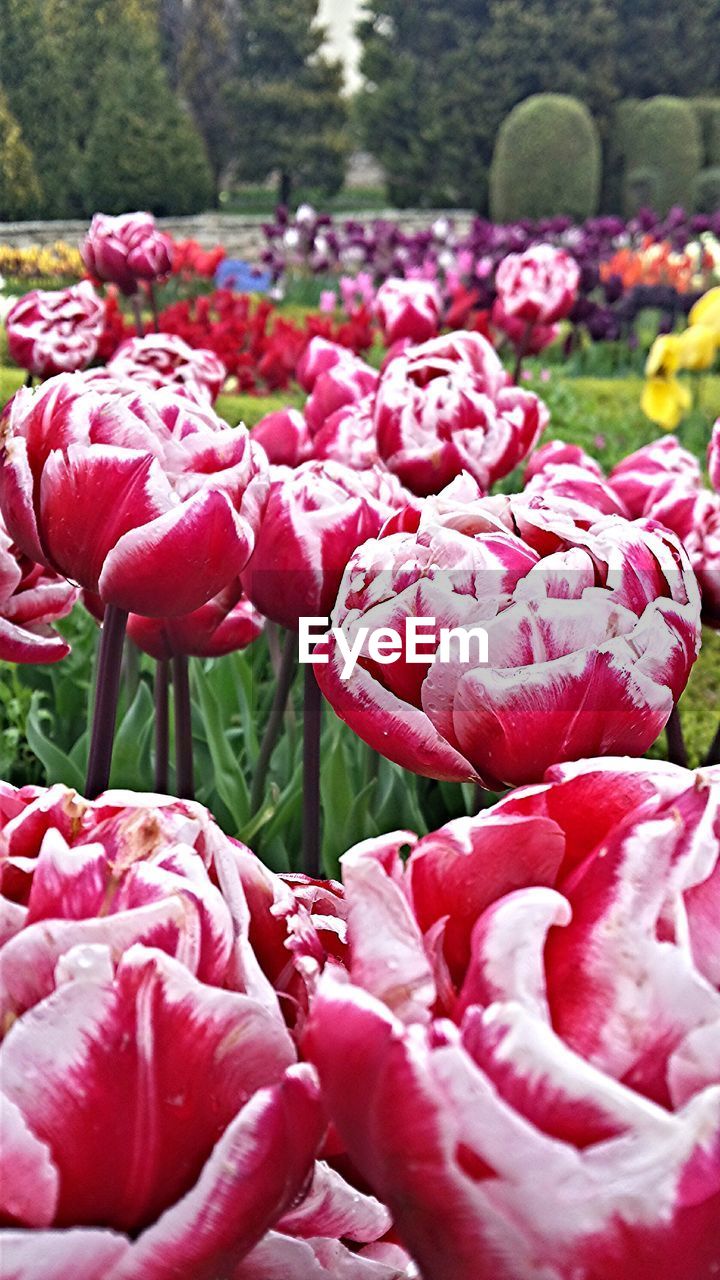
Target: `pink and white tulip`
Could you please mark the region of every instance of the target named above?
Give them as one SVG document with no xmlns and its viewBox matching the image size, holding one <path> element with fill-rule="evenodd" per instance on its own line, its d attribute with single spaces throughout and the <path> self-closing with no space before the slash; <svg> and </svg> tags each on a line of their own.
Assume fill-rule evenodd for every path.
<svg viewBox="0 0 720 1280">
<path fill-rule="evenodd" d="M 627 456 L 610 473 L 609 482 L 624 504 L 631 518 L 649 515 L 654 505 L 663 494 L 679 482 L 686 488 L 697 489 L 701 486 L 701 472 L 698 460 L 671 435 L 659 439 Z"/>
<path fill-rule="evenodd" d="M 263 447 L 270 463 L 283 466 L 295 467 L 310 457 L 312 441 L 304 416 L 299 410 L 289 407 L 273 411 L 261 419 L 252 430 L 252 439 Z"/>
<path fill-rule="evenodd" d="M 70 647 L 52 624 L 70 613 L 78 597 L 79 591 L 64 579 L 24 556 L 11 541 L 0 517 L 0 661 L 42 663 L 55 663 L 70 653 Z"/>
<path fill-rule="evenodd" d="M 415 344 L 419 344 L 437 336 L 440 325 L 441 301 L 437 286 L 434 281 L 415 279 L 388 279 L 379 288 L 375 298 L 374 309 L 387 347 L 403 339 L 408 339 Z"/>
<path fill-rule="evenodd" d="M 711 1280 L 720 1266 L 720 970 L 720 770 L 691 772 L 659 763 L 595 759 L 551 770 L 544 784 L 521 791 L 474 818 L 459 820 L 419 840 L 407 831 L 365 842 L 344 857 L 352 983 L 324 975 L 312 1008 L 303 1050 L 319 1071 L 324 1104 L 357 1169 L 392 1210 L 399 1235 L 427 1280 L 537 1280 Z"/>
<path fill-rule="evenodd" d="M 246 848 L 224 837 L 202 806 L 155 796 L 109 793 L 90 804 L 65 787 L 16 789 L 0 783 L 0 961 L 3 1039 L 0 1049 L 2 1140 L 0 1151 L 3 1229 L 0 1244 L 4 1267 L 23 1280 L 171 1280 L 195 1280 L 229 1274 L 256 1280 L 272 1275 L 346 1275 L 354 1280 L 395 1280 L 409 1273 L 407 1255 L 376 1263 L 373 1245 L 391 1226 L 387 1209 L 318 1158 L 327 1126 L 313 1069 L 297 1063 L 296 1047 L 282 1013 L 290 974 L 307 981 L 326 959 L 311 911 L 318 892 L 301 877 L 296 888 L 262 868 Z M 273 930 L 286 974 L 264 969 L 251 939 Z M 254 919 L 253 882 L 258 875 L 269 885 L 275 915 Z M 345 1247 L 342 1240 L 371 1247 L 367 1259 Z"/>
<path fill-rule="evenodd" d="M 20 389 L 0 418 L 0 502 L 9 534 L 25 554 L 100 597 L 103 603 L 152 617 L 183 615 L 201 607 L 236 579 L 253 549 L 269 485 L 266 458 L 243 426 L 231 430 L 211 410 L 168 392 L 95 390 L 79 375 L 63 375 L 34 390 Z"/>
<path fill-rule="evenodd" d="M 410 349 L 387 364 L 378 386 L 375 404 L 375 422 L 378 452 L 387 467 L 413 492 L 420 496 L 437 493 L 465 470 L 485 491 L 498 479 L 512 471 L 531 451 L 548 421 L 548 410 L 535 394 L 513 386 L 491 344 L 478 333 L 458 332 Z"/>
<path fill-rule="evenodd" d="M 709 474 L 711 483 L 716 492 L 720 492 L 720 416 L 714 424 L 707 457 Z"/>
<path fill-rule="evenodd" d="M 244 595 L 239 579 L 194 612 L 176 617 L 150 618 L 135 614 L 130 615 L 127 627 L 128 635 L 140 649 L 158 660 L 166 660 L 178 654 L 212 659 L 245 649 L 263 633 L 264 619 Z"/>
<path fill-rule="evenodd" d="M 520 254 L 508 254 L 501 262 L 496 270 L 495 283 L 503 313 L 511 320 L 519 320 L 528 328 L 538 325 L 548 326 L 568 315 L 576 299 L 580 278 L 579 269 L 576 260 L 563 250 L 547 244 L 534 246 Z"/>
<path fill-rule="evenodd" d="M 442 779 L 479 779 L 492 789 L 539 780 L 551 763 L 622 751 L 641 756 L 660 733 L 687 682 L 700 641 L 700 604 L 697 585 L 686 553 L 675 536 L 651 522 L 631 522 L 562 501 L 557 508 L 537 497 L 478 499 L 467 482 L 457 482 L 435 500 L 427 499 L 419 516 L 357 549 L 348 562 L 331 620 L 350 645 L 359 644 L 359 661 L 349 678 L 343 678 L 344 660 L 335 634 L 316 647 L 318 683 L 338 715 L 375 749 L 413 772 Z M 457 645 L 444 660 L 438 660 L 439 630 L 479 628 L 487 636 L 488 662 L 482 662 L 476 647 L 464 656 Z M 380 664 L 370 653 L 370 636 L 380 628 L 393 629 L 403 641 L 402 651 Z M 423 635 L 425 658 L 409 661 L 407 646 L 408 619 L 434 619 Z"/>
<path fill-rule="evenodd" d="M 45 378 L 64 372 L 72 372 L 87 368 L 96 356 L 105 321 L 105 307 L 88 280 L 59 291 L 33 290 L 16 301 L 5 318 L 10 358 L 35 377 Z"/>
<path fill-rule="evenodd" d="M 300 465 L 292 472 L 278 467 L 274 474 L 265 511 L 252 558 L 241 578 L 247 595 L 262 614 L 285 627 L 296 630 L 301 616 L 329 616 L 345 567 L 353 551 L 368 539 L 375 537 L 387 519 L 407 504 L 407 496 L 393 476 L 368 471 L 357 472 L 339 463 L 313 460 Z"/>
<path fill-rule="evenodd" d="M 138 291 L 140 281 L 153 282 L 167 276 L 172 268 L 174 249 L 172 238 L 159 230 L 152 214 L 144 212 L 135 212 L 114 217 L 98 213 L 93 216 L 89 230 L 81 247 L 83 261 L 89 274 L 98 280 L 116 284 L 128 297 Z"/>
<path fill-rule="evenodd" d="M 181 338 L 174 334 L 157 333 L 128 339 L 118 350 L 107 365 L 108 374 L 119 379 L 128 379 L 143 386 L 158 390 L 166 388 L 177 392 L 181 391 L 200 404 L 213 404 L 220 393 L 227 375 L 225 365 L 213 351 L 191 347 Z"/>
</svg>

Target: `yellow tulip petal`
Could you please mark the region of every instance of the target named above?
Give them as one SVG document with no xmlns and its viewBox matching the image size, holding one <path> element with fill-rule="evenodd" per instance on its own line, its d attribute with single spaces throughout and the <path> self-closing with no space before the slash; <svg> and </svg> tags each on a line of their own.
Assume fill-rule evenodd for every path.
<svg viewBox="0 0 720 1280">
<path fill-rule="evenodd" d="M 653 343 L 648 355 L 645 370 L 647 376 L 665 375 L 666 376 L 675 372 L 679 369 L 681 352 L 680 335 L 669 334 L 657 337 Z"/>
<path fill-rule="evenodd" d="M 689 314 L 689 321 L 691 325 L 701 324 L 712 330 L 720 338 L 720 286 L 716 286 L 703 295 L 694 305 Z"/>
<path fill-rule="evenodd" d="M 693 324 L 680 335 L 680 364 L 682 368 L 694 371 L 701 371 L 710 369 L 713 365 L 720 337 L 714 331 L 703 324 Z"/>
<path fill-rule="evenodd" d="M 688 388 L 674 378 L 653 377 L 648 379 L 644 387 L 641 399 L 641 408 L 648 418 L 666 430 L 675 430 L 692 403 L 692 397 Z"/>
</svg>

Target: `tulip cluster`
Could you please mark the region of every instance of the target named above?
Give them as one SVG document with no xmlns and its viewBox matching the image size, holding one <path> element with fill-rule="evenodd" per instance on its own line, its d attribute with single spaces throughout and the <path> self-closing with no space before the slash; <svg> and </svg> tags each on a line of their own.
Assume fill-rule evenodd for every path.
<svg viewBox="0 0 720 1280">
<path fill-rule="evenodd" d="M 703 372 L 712 368 L 720 345 L 720 287 L 716 287 L 699 299 L 689 312 L 689 326 L 683 332 L 666 334 L 656 339 L 649 353 L 645 370 L 647 379 L 640 404 L 647 417 L 667 430 L 675 430 L 692 403 L 690 388 L 675 376 L 681 371 Z"/>
<path fill-rule="evenodd" d="M 687 553 L 701 590 L 704 622 L 715 627 L 720 626 L 720 494 L 703 488 L 701 471 L 697 459 L 671 435 L 643 447 L 620 462 L 605 481 L 597 463 L 579 450 L 568 456 L 566 447 L 551 441 L 533 456 L 527 472 L 526 494 L 543 494 L 555 503 L 565 500 L 583 504 L 599 513 L 615 512 L 632 520 L 642 519 L 657 522 L 676 535 Z"/>
</svg>

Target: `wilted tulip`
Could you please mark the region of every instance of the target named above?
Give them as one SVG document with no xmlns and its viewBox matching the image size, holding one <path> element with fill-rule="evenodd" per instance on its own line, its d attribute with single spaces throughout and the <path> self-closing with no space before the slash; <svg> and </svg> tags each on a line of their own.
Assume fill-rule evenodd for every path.
<svg viewBox="0 0 720 1280">
<path fill-rule="evenodd" d="M 152 215 L 145 212 L 136 212 L 113 217 L 99 213 L 93 216 L 89 230 L 81 248 L 83 261 L 89 274 L 99 280 L 117 284 L 128 297 L 138 291 L 140 281 L 152 282 L 170 274 L 173 262 L 173 243 L 172 238 L 159 230 Z"/>
<path fill-rule="evenodd" d="M 34 390 L 20 389 L 0 418 L 0 502 L 9 534 L 24 553 L 99 596 L 104 604 L 154 617 L 191 613 L 225 588 L 240 573 L 252 551 L 269 484 L 265 454 L 252 443 L 244 426 L 232 430 L 210 410 L 169 392 L 101 393 L 87 386 L 82 375 L 62 375 Z"/>
<path fill-rule="evenodd" d="M 521 254 L 508 254 L 500 263 L 496 271 L 495 284 L 504 314 L 510 319 L 521 320 L 527 327 L 551 325 L 569 314 L 577 295 L 580 277 L 577 261 L 567 253 L 549 244 L 542 244 L 531 247 Z"/>
<path fill-rule="evenodd" d="M 711 1280 L 720 1267 L 720 934 L 717 927 L 720 886 L 720 769 L 691 772 L 661 763 L 615 759 L 554 768 L 543 785 L 520 791 L 474 818 L 461 819 L 419 840 L 407 831 L 368 841 L 344 857 L 352 985 L 322 977 L 304 1039 L 304 1053 L 317 1066 L 327 1111 L 357 1168 L 393 1212 L 398 1233 L 424 1275 L 433 1280 L 641 1280 Z"/>
<path fill-rule="evenodd" d="M 244 595 L 239 579 L 192 613 L 174 617 L 150 618 L 135 614 L 130 615 L 127 628 L 128 634 L 139 648 L 158 660 L 165 660 L 178 655 L 214 658 L 246 648 L 263 632 L 264 620 Z"/>
<path fill-rule="evenodd" d="M 72 372 L 86 368 L 96 356 L 104 327 L 105 309 L 103 301 L 98 297 L 89 281 L 85 281 L 64 290 L 52 291 L 34 290 L 18 299 L 7 314 L 6 321 L 9 354 L 15 362 L 34 376 L 44 378 L 63 372 Z"/>
<path fill-rule="evenodd" d="M 718 492 L 720 492 L 720 416 L 716 421 L 713 428 L 711 439 L 708 449 L 708 469 L 712 486 Z"/>
<path fill-rule="evenodd" d="M 513 386 L 491 344 L 478 333 L 460 331 L 411 349 L 389 362 L 382 375 L 375 400 L 375 421 L 378 451 L 383 461 L 412 492 L 422 496 L 437 493 L 463 471 L 467 471 L 485 491 L 496 480 L 512 471 L 534 446 L 549 418 L 545 405 L 532 393 Z"/>
<path fill-rule="evenodd" d="M 317 680 L 337 714 L 376 750 L 417 773 L 442 779 L 479 779 L 492 788 L 538 780 L 551 763 L 620 751 L 641 755 L 658 736 L 684 688 L 699 647 L 699 595 L 687 555 L 674 535 L 648 522 L 632 523 L 563 501 L 557 509 L 539 498 L 474 498 L 469 485 L 458 482 L 435 500 L 426 499 L 413 531 L 387 533 L 359 548 L 347 563 L 331 622 L 359 656 L 353 672 L 344 678 L 345 661 L 334 633 L 315 650 Z M 401 651 L 380 658 L 371 651 L 371 636 L 389 628 L 401 638 Z M 457 630 L 461 633 L 441 648 L 442 633 Z"/>
<path fill-rule="evenodd" d="M 3 1265 L 18 1277 L 71 1276 L 76 1280 L 195 1280 L 227 1273 L 253 1280 L 272 1274 L 325 1275 L 321 1259 L 334 1257 L 338 1272 L 364 1280 L 395 1280 L 405 1269 L 359 1261 L 339 1237 L 360 1244 L 376 1241 L 390 1226 L 389 1212 L 371 1196 L 363 1194 L 317 1157 L 327 1127 L 313 1070 L 298 1064 L 295 1046 L 282 1014 L 283 974 L 264 970 L 251 941 L 253 854 L 224 836 L 201 806 L 154 796 L 109 792 L 91 805 L 64 787 L 15 789 L 0 783 L 0 870 L 2 1010 L 2 1215 L 7 1228 L 0 1235 Z M 265 881 L 275 881 L 277 950 L 286 936 L 285 969 L 309 973 L 309 956 L 296 964 L 291 939 L 309 951 L 317 935 L 303 895 L 261 868 Z"/>
<path fill-rule="evenodd" d="M 441 301 L 437 286 L 434 281 L 415 279 L 388 279 L 381 285 L 375 298 L 374 310 L 381 327 L 385 344 L 389 346 L 402 339 L 408 339 L 417 344 L 425 342 L 437 335 L 440 323 Z"/>
<path fill-rule="evenodd" d="M 278 465 L 294 467 L 309 457 L 312 446 L 310 434 L 303 414 L 299 410 L 289 407 L 273 411 L 261 419 L 252 430 L 252 439 L 263 447 L 270 463 Z"/>
<path fill-rule="evenodd" d="M 117 351 L 107 365 L 108 373 L 120 379 L 127 378 L 146 387 L 158 390 L 165 388 L 175 391 L 182 391 L 200 404 L 212 404 L 220 393 L 227 375 L 225 365 L 213 351 L 191 347 L 181 338 L 174 334 L 157 333 L 129 339 Z"/>
<path fill-rule="evenodd" d="M 51 624 L 71 613 L 79 592 L 64 579 L 32 561 L 18 551 L 7 534 L 0 516 L 0 661 L 50 663 L 60 660 L 69 653 L 70 647 Z"/>
<path fill-rule="evenodd" d="M 262 614 L 287 628 L 297 629 L 300 617 L 329 616 L 343 573 L 352 552 L 369 538 L 375 537 L 386 520 L 396 511 L 405 506 L 408 498 L 394 477 L 387 474 L 377 475 L 373 470 L 358 472 L 335 462 L 308 461 L 292 471 L 279 468 L 273 474 L 267 505 L 252 557 L 241 577 L 246 594 Z"/>
</svg>

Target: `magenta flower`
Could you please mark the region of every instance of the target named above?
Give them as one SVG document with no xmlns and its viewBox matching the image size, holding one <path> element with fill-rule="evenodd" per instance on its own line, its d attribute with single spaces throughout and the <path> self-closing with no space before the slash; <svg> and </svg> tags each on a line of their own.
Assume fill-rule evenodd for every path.
<svg viewBox="0 0 720 1280">
<path fill-rule="evenodd" d="M 70 613 L 78 597 L 78 590 L 61 577 L 30 560 L 17 550 L 9 537 L 0 518 L 0 660 L 13 662 L 54 663 L 69 654 L 69 646 L 51 625 Z"/>
<path fill-rule="evenodd" d="M 405 1270 L 352 1253 L 341 1241 L 370 1246 L 390 1228 L 389 1212 L 319 1158 L 327 1126 L 312 1068 L 301 1064 L 282 1012 L 283 979 L 270 980 L 253 948 L 253 907 L 243 885 L 253 879 L 254 855 L 222 834 L 202 806 L 163 798 L 110 792 L 91 804 L 62 787 L 16 789 L 0 783 L 0 901 L 3 923 L 0 957 L 3 1040 L 0 1053 L 3 1177 L 0 1244 L 4 1266 L 18 1277 L 72 1276 L 74 1280 L 195 1280 L 227 1274 L 257 1280 L 270 1274 L 346 1275 L 362 1280 L 396 1280 Z M 322 948 L 303 895 L 261 868 L 277 905 L 275 928 L 303 938 L 305 951 Z M 288 946 L 284 967 L 309 979 L 312 958 L 298 960 Z"/>
<path fill-rule="evenodd" d="M 478 499 L 468 483 L 458 482 L 435 500 L 427 499 L 419 516 L 357 549 L 348 562 L 331 620 L 358 654 L 358 663 L 347 679 L 341 647 L 333 634 L 315 650 L 328 660 L 315 666 L 318 683 L 338 715 L 376 750 L 417 773 L 443 779 L 479 779 L 492 788 L 539 780 L 550 763 L 621 751 L 640 756 L 659 735 L 686 683 L 700 645 L 699 594 L 687 555 L 674 535 L 648 521 L 633 523 L 564 501 L 556 507 L 536 497 Z M 442 631 L 480 627 L 487 640 L 487 661 L 475 646 L 464 653 L 457 643 L 443 655 L 439 648 Z M 379 661 L 370 653 L 370 635 L 383 627 L 399 633 L 402 651 Z M 435 620 L 421 632 L 422 645 L 412 660 L 408 640 L 410 619 Z"/>
<path fill-rule="evenodd" d="M 0 418 L 0 503 L 10 536 L 24 553 L 99 596 L 103 603 L 149 616 L 171 616 L 193 612 L 235 580 L 252 552 L 269 484 L 265 456 L 243 426 L 231 430 L 207 408 L 166 392 L 95 391 L 80 375 L 63 375 L 34 390 L 20 389 Z"/>
<path fill-rule="evenodd" d="M 521 254 L 509 254 L 502 259 L 496 271 L 495 284 L 503 314 L 510 320 L 519 320 L 529 327 L 552 325 L 569 313 L 576 299 L 580 278 L 579 268 L 574 258 L 564 251 L 547 244 L 532 246 Z"/>
<path fill-rule="evenodd" d="M 356 405 L 376 389 L 378 382 L 378 373 L 364 362 L 347 351 L 345 357 L 319 374 L 315 379 L 304 410 L 306 422 L 312 436 L 316 435 L 328 418 L 345 405 Z"/>
<path fill-rule="evenodd" d="M 96 356 L 105 321 L 104 304 L 88 280 L 59 291 L 33 290 L 17 300 L 8 313 L 6 321 L 9 354 L 16 363 L 34 376 L 44 378 L 60 373 L 85 369 Z"/>
<path fill-rule="evenodd" d="M 437 336 L 440 325 L 441 299 L 435 281 L 390 279 L 381 285 L 375 298 L 374 310 L 382 330 L 384 343 L 389 346 L 402 339 L 408 339 L 417 345 Z"/>
<path fill-rule="evenodd" d="M 252 558 L 241 578 L 248 597 L 262 614 L 283 626 L 296 630 L 300 617 L 328 616 L 334 603 L 343 572 L 352 552 L 369 538 L 375 537 L 387 518 L 406 505 L 407 497 L 395 477 L 372 470 L 357 472 L 336 462 L 312 461 L 304 463 L 292 472 L 279 467 L 274 471 L 267 504 Z"/>
<path fill-rule="evenodd" d="M 530 453 L 550 416 L 542 402 L 532 393 L 513 386 L 492 346 L 478 333 L 458 332 L 409 349 L 389 362 L 382 375 L 375 400 L 375 422 L 378 452 L 385 463 L 411 491 L 421 496 L 438 492 L 463 471 L 467 471 L 485 491 L 496 480 L 510 472 Z"/>
<path fill-rule="evenodd" d="M 419 840 L 407 831 L 365 842 L 344 856 L 352 984 L 324 975 L 312 1008 L 303 1048 L 320 1075 L 324 1104 L 359 1171 L 394 1213 L 397 1231 L 425 1276 L 438 1280 L 614 1280 L 711 1280 L 720 1265 L 720 902 L 720 770 L 691 772 L 667 765 L 617 759 L 553 768 L 543 785 L 521 791 L 474 818 L 461 819 Z"/>
<path fill-rule="evenodd" d="M 118 350 L 107 364 L 108 374 L 121 380 L 127 378 L 139 384 L 157 390 L 165 388 L 175 391 L 182 391 L 200 404 L 213 404 L 220 393 L 227 375 L 225 364 L 212 350 L 191 347 L 181 338 L 174 334 L 157 333 L 128 339 Z"/>
<path fill-rule="evenodd" d="M 193 612 L 175 617 L 150 618 L 135 614 L 130 615 L 127 628 L 128 634 L 138 647 L 156 659 L 163 660 L 179 655 L 213 658 L 244 649 L 260 636 L 265 621 L 243 594 L 239 579 L 227 588 Z"/>
<path fill-rule="evenodd" d="M 680 445 L 676 437 L 670 435 L 657 440 L 627 456 L 610 473 L 609 482 L 624 504 L 631 518 L 648 515 L 652 507 L 665 491 L 680 481 L 686 487 L 697 489 L 701 483 L 700 465 L 694 455 Z"/>
<path fill-rule="evenodd" d="M 271 464 L 294 467 L 309 457 L 312 444 L 310 434 L 303 414 L 297 409 L 288 407 L 271 412 L 261 419 L 252 430 L 252 440 L 262 446 Z"/>
<path fill-rule="evenodd" d="M 89 230 L 81 247 L 83 261 L 89 274 L 99 280 L 117 284 L 128 297 L 138 291 L 140 281 L 153 282 L 168 275 L 172 268 L 174 248 L 172 238 L 159 230 L 152 215 L 143 211 L 113 217 L 99 213 L 93 216 Z"/>
</svg>

